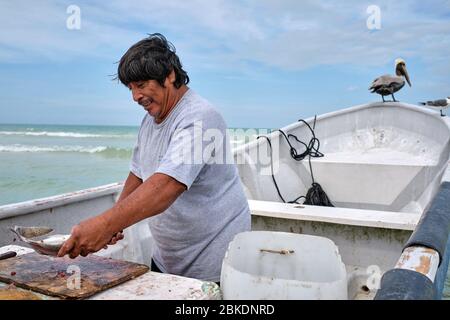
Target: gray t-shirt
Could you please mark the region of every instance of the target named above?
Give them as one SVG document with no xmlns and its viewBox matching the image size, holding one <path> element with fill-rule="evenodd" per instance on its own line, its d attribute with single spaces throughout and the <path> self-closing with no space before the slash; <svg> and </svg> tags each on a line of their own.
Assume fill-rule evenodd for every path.
<svg viewBox="0 0 450 320">
<path fill-rule="evenodd" d="M 150 228 L 155 242 L 153 257 L 154 262 L 163 272 L 195 278 L 208 281 L 219 281 L 222 262 L 229 243 L 237 233 L 250 230 L 250 213 L 248 205 L 236 167 L 232 160 L 230 144 L 226 131 L 226 125 L 221 115 L 210 103 L 189 89 L 162 123 L 157 124 L 149 114 L 144 117 L 133 153 L 130 169 L 133 174 L 145 181 L 155 173 L 162 173 L 170 176 L 188 187 L 167 210 L 149 219 Z"/>
</svg>

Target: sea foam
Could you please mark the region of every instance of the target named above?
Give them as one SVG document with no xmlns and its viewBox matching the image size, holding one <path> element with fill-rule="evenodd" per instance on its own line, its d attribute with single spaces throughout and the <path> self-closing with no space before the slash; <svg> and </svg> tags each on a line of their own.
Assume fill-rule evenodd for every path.
<svg viewBox="0 0 450 320">
<path fill-rule="evenodd" d="M 13 145 L 0 145 L 0 152 L 74 152 L 95 153 L 104 151 L 109 147 L 103 146 L 92 147 L 76 146 L 36 146 L 15 144 Z"/>
<path fill-rule="evenodd" d="M 55 152 L 71 152 L 80 153 L 99 154 L 104 156 L 113 157 L 127 157 L 131 156 L 131 149 L 118 148 L 103 146 L 36 146 L 15 144 L 13 145 L 0 145 L 0 152 L 21 153 L 32 153 Z"/>
<path fill-rule="evenodd" d="M 103 134 L 78 133 L 74 132 L 63 132 L 41 131 L 0 131 L 0 135 L 5 135 L 9 136 L 13 135 L 26 136 L 36 136 L 59 137 L 83 138 L 115 138 L 132 137 L 132 135 Z"/>
</svg>

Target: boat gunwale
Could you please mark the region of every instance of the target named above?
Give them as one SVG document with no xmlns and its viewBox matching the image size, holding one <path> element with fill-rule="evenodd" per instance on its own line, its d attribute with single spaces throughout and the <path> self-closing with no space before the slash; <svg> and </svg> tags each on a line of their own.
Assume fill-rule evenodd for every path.
<svg viewBox="0 0 450 320">
<path fill-rule="evenodd" d="M 53 196 L 35 199 L 27 201 L 9 204 L 0 206 L 0 220 L 17 216 L 29 214 L 48 209 L 54 208 L 79 202 L 93 199 L 109 195 L 115 195 L 120 193 L 123 187 L 123 183 L 121 182 L 114 183 L 103 185 L 96 187 L 79 190 L 72 192 L 60 194 Z"/>
<path fill-rule="evenodd" d="M 379 102 L 371 102 L 373 103 L 368 103 L 337 110 L 305 119 L 303 120 L 309 124 L 313 122 L 316 117 L 316 121 L 323 120 L 344 114 L 348 114 L 371 108 L 392 107 L 403 108 L 415 112 L 422 113 L 435 118 L 443 122 L 448 132 L 448 137 L 445 145 L 450 143 L 450 122 L 448 122 L 439 115 L 436 111 L 427 109 L 426 108 L 411 104 L 399 102 L 387 102 L 383 103 Z M 267 141 L 258 139 L 237 147 L 232 150 L 235 157 L 240 153 L 244 153 L 249 150 L 261 144 L 267 143 Z M 306 125 L 302 122 L 297 121 L 281 128 L 283 131 L 288 132 Z M 277 130 L 268 134 L 267 137 L 271 139 L 279 138 L 282 134 Z"/>
</svg>

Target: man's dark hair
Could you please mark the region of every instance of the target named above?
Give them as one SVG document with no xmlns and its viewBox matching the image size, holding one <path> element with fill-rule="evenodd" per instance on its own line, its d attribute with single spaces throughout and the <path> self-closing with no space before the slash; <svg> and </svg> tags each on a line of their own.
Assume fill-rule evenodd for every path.
<svg viewBox="0 0 450 320">
<path fill-rule="evenodd" d="M 146 38 L 138 42 L 129 48 L 120 60 L 119 64 L 117 77 L 121 83 L 127 86 L 132 82 L 151 80 L 156 80 L 163 88 L 165 80 L 172 70 L 175 72 L 176 78 L 174 85 L 178 89 L 184 84 L 189 84 L 189 78 L 186 71 L 182 69 L 182 65 L 176 53 L 175 47 L 160 33 L 152 33 Z"/>
</svg>

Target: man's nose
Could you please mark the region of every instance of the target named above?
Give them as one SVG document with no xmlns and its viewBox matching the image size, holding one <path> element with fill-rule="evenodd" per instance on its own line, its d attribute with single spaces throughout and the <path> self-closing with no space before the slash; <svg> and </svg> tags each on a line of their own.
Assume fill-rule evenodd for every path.
<svg viewBox="0 0 450 320">
<path fill-rule="evenodd" d="M 139 100 L 144 96 L 139 92 L 140 91 L 134 88 L 132 88 L 132 95 L 133 99 L 135 102 L 139 102 Z"/>
</svg>

